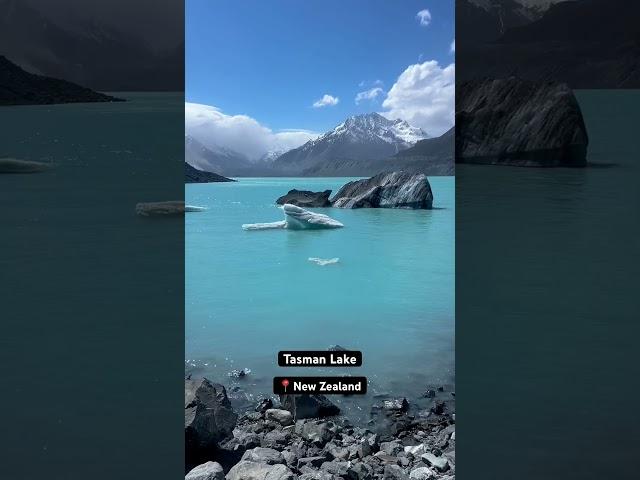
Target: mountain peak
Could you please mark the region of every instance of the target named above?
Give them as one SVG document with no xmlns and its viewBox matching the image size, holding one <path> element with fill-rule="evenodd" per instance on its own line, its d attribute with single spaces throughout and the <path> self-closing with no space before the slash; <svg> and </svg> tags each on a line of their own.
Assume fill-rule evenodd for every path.
<svg viewBox="0 0 640 480">
<path fill-rule="evenodd" d="M 421 128 L 412 126 L 406 121 L 399 119 L 391 120 L 376 112 L 351 116 L 332 130 L 313 140 L 278 157 L 274 164 L 288 173 L 298 173 L 307 169 L 312 169 L 321 163 L 343 161 L 369 161 L 387 158 L 414 145 L 417 141 L 430 137 Z"/>
</svg>

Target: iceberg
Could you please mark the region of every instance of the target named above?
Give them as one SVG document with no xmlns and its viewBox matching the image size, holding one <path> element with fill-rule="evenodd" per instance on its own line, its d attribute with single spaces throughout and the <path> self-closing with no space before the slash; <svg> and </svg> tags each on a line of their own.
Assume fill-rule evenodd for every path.
<svg viewBox="0 0 640 480">
<path fill-rule="evenodd" d="M 159 202 L 141 202 L 136 205 L 136 214 L 143 216 L 176 216 L 183 215 L 187 212 L 201 212 L 207 210 L 207 207 L 204 207 L 192 205 L 185 205 L 185 201 L 161 201 Z"/>
<path fill-rule="evenodd" d="M 316 263 L 317 265 L 322 266 L 334 264 L 338 263 L 340 259 L 337 257 L 329 259 L 325 259 L 314 257 L 310 257 L 309 256 L 308 261 Z"/>
<path fill-rule="evenodd" d="M 285 220 L 276 222 L 266 223 L 243 224 L 242 227 L 245 230 L 288 229 L 295 230 L 320 229 L 328 229 L 345 227 L 342 223 L 326 215 L 309 211 L 297 206 L 289 204 L 284 204 L 283 209 L 285 216 Z"/>
<path fill-rule="evenodd" d="M 185 212 L 199 212 L 206 211 L 207 209 L 207 207 L 192 205 L 185 205 Z"/>
</svg>

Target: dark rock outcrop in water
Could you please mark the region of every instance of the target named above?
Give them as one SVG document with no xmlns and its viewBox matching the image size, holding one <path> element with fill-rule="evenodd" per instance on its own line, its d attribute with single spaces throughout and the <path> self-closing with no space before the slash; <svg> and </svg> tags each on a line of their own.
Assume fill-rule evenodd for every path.
<svg viewBox="0 0 640 480">
<path fill-rule="evenodd" d="M 467 81 L 458 88 L 456 96 L 456 162 L 526 166 L 585 166 L 588 137 L 581 111 L 575 96 L 568 86 L 560 83 L 527 81 L 515 78 Z"/>
<path fill-rule="evenodd" d="M 185 183 L 204 183 L 227 182 L 234 182 L 235 180 L 230 179 L 212 172 L 200 170 L 192 166 L 188 163 L 184 161 L 185 171 Z"/>
<path fill-rule="evenodd" d="M 404 172 L 389 172 L 377 175 L 369 179 L 353 181 L 348 183 L 341 188 L 332 200 L 332 206 L 339 208 L 395 208 L 432 209 L 433 195 L 426 175 Z"/>
<path fill-rule="evenodd" d="M 51 167 L 45 163 L 33 161 L 22 160 L 11 158 L 0 158 L 0 174 L 11 174 L 34 173 L 42 172 L 47 170 Z"/>
<path fill-rule="evenodd" d="M 326 190 L 322 192 L 316 192 L 292 189 L 285 195 L 280 197 L 275 201 L 279 205 L 290 204 L 305 208 L 322 207 L 330 207 L 331 205 L 329 198 L 331 194 L 331 190 Z"/>
<path fill-rule="evenodd" d="M 0 55 L 0 105 L 36 105 L 70 103 L 107 102 L 125 101 L 118 98 L 103 94 L 67 81 L 38 75 L 27 72 L 4 57 Z"/>
<path fill-rule="evenodd" d="M 187 466 L 192 466 L 206 458 L 210 451 L 215 450 L 219 442 L 232 437 L 238 416 L 234 411 L 228 398 L 225 387 L 219 384 L 215 384 L 206 379 L 185 380 L 185 430 L 186 460 Z"/>
</svg>

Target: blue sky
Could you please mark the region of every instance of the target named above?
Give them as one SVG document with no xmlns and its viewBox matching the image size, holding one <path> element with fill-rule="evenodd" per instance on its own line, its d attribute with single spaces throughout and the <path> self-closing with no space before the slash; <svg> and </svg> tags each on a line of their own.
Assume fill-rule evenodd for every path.
<svg viewBox="0 0 640 480">
<path fill-rule="evenodd" d="M 424 60 L 437 60 L 440 65 L 447 65 L 454 60 L 449 48 L 454 36 L 454 0 L 363 0 L 322 1 L 308 0 L 186 0 L 186 101 L 216 106 L 227 114 L 246 114 L 274 130 L 289 129 L 328 130 L 352 114 L 380 110 L 382 97 L 378 95 L 377 102 L 365 101 L 356 106 L 354 99 L 359 92 L 380 86 L 386 92 L 408 66 Z M 326 94 L 340 98 L 337 105 L 313 109 L 312 104 Z M 415 15 L 426 8 L 432 16 L 429 26 L 421 26 Z M 382 81 L 382 85 L 372 84 L 377 80 Z"/>
</svg>

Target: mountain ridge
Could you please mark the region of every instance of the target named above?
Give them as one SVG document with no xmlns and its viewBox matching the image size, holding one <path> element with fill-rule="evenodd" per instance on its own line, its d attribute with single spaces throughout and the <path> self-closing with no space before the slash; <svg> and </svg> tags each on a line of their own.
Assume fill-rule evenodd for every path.
<svg viewBox="0 0 640 480">
<path fill-rule="evenodd" d="M 0 55 L 0 105 L 43 105 L 71 103 L 114 102 L 125 100 L 101 93 L 68 81 L 56 78 L 34 74 L 26 71 L 4 56 Z"/>
<path fill-rule="evenodd" d="M 298 174 L 311 170 L 325 162 L 339 159 L 355 161 L 372 160 L 390 157 L 400 151 L 410 147 L 417 141 L 429 137 L 421 128 L 410 126 L 406 121 L 398 119 L 390 120 L 375 112 L 366 114 L 350 116 L 343 122 L 321 136 L 283 154 L 273 161 L 273 165 L 287 174 Z"/>
</svg>

